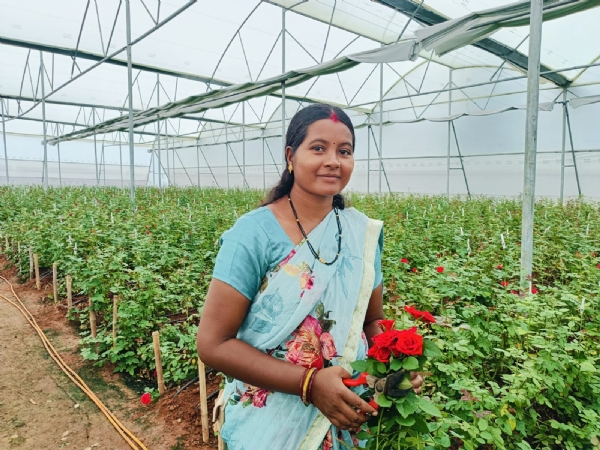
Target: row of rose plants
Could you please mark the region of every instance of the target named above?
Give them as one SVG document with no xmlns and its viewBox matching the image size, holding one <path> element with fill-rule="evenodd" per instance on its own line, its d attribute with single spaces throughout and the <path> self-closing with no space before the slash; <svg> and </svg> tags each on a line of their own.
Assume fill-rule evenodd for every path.
<svg viewBox="0 0 600 450">
<path fill-rule="evenodd" d="M 352 205 L 370 216 L 384 220 L 384 310 L 396 323 L 397 330 L 410 330 L 415 320 L 414 311 L 428 311 L 436 322 L 425 326 L 421 317 L 419 332 L 441 353 L 434 358 L 414 356 L 426 375 L 423 394 L 439 411 L 419 409 L 420 396 L 410 395 L 400 401 L 380 397 L 389 411 L 395 408 L 397 413 L 380 415 L 382 422 L 369 423 L 370 448 L 432 448 L 588 449 L 600 443 L 600 212 L 596 202 L 572 201 L 560 206 L 549 199 L 536 203 L 533 278 L 523 287 L 519 282 L 521 204 L 519 199 L 469 199 L 417 196 L 373 196 L 356 194 L 349 197 Z M 75 188 L 53 189 L 0 187 L 0 233 L 35 249 L 44 268 L 58 261 L 60 274 L 72 274 L 76 293 L 90 298 L 99 318 L 98 338 L 89 337 L 88 302 L 79 303 L 68 317 L 81 328 L 83 356 L 101 365 L 112 361 L 116 370 L 138 377 L 153 377 L 152 331 L 160 329 L 166 380 L 178 384 L 195 376 L 197 370 L 194 343 L 197 323 L 210 279 L 219 235 L 233 224 L 238 216 L 257 206 L 263 192 L 209 189 L 137 189 L 137 209 L 132 212 L 127 191 L 116 189 Z M 380 376 L 398 368 L 393 353 L 388 362 L 376 345 L 369 359 L 358 366 Z M 120 296 L 117 346 L 112 348 L 112 297 Z M 29 271 L 28 254 L 9 251 L 8 256 L 26 278 Z M 390 416 L 398 426 L 392 435 L 385 434 Z M 65 297 L 65 286 L 61 283 L 58 296 Z"/>
</svg>

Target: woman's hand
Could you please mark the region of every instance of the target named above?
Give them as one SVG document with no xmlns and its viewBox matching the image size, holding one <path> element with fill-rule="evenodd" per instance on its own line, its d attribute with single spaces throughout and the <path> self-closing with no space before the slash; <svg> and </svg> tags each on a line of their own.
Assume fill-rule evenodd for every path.
<svg viewBox="0 0 600 450">
<path fill-rule="evenodd" d="M 420 394 L 422 389 L 422 385 L 424 381 L 423 374 L 420 372 L 412 372 L 411 370 L 410 375 L 410 380 L 413 387 L 413 389 L 416 394 Z"/>
<path fill-rule="evenodd" d="M 340 429 L 346 430 L 358 428 L 369 419 L 365 414 L 377 415 L 377 411 L 342 383 L 342 379 L 352 377 L 344 368 L 338 366 L 334 366 L 318 371 L 313 382 L 311 399 L 313 404 L 329 419 L 332 424 Z M 360 415 L 357 411 L 361 411 Z"/>
</svg>

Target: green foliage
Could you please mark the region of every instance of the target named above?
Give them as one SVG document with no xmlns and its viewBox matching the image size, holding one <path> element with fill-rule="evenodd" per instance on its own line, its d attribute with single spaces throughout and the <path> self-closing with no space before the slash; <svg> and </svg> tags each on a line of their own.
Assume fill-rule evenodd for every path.
<svg viewBox="0 0 600 450">
<path fill-rule="evenodd" d="M 405 329 L 403 305 L 414 305 L 439 317 L 427 339 L 436 344 L 423 349 L 428 359 L 424 395 L 429 398 L 440 415 L 423 424 L 411 410 L 422 407 L 416 395 L 396 406 L 403 426 L 411 427 L 401 443 L 379 444 L 379 448 L 408 448 L 585 449 L 600 448 L 600 268 L 600 213 L 597 204 L 573 200 L 562 207 L 548 200 L 536 203 L 532 284 L 539 292 L 533 296 L 519 286 L 521 204 L 519 200 L 481 198 L 467 201 L 440 197 L 352 195 L 351 205 L 386 224 L 383 260 L 385 313 Z M 72 188 L 54 189 L 1 187 L 0 192 L 0 231 L 4 248 L 4 235 L 21 243 L 22 253 L 7 251 L 23 277 L 28 276 L 29 262 L 25 246 L 32 246 L 45 269 L 58 262 L 61 281 L 66 273 L 73 275 L 74 293 L 92 297 L 98 320 L 98 337 L 90 338 L 87 301 L 78 304 L 69 317 L 82 327 L 82 355 L 100 365 L 111 361 L 117 370 L 151 379 L 154 366 L 151 333 L 160 329 L 166 381 L 176 384 L 196 376 L 195 332 L 218 249 L 217 239 L 241 215 L 256 206 L 263 192 L 209 189 L 136 189 L 138 211 L 131 212 L 128 191 L 110 188 Z M 112 294 L 120 295 L 117 343 L 112 349 Z M 59 287 L 60 298 L 65 296 L 64 280 Z"/>
</svg>

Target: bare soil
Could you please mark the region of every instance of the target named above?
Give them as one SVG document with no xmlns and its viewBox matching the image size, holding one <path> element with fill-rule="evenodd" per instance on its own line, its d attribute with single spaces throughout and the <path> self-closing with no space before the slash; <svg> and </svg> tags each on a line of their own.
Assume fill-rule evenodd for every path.
<svg viewBox="0 0 600 450">
<path fill-rule="evenodd" d="M 0 297 L 0 449 L 57 449 L 66 448 L 82 450 L 122 449 L 127 450 L 129 446 L 90 399 L 72 383 L 46 352 L 38 335 L 18 310 Z M 11 282 L 17 294 L 66 363 L 77 373 L 122 423 L 150 450 L 217 449 L 217 442 L 211 428 L 209 443 L 203 443 L 200 421 L 198 382 L 192 385 L 172 399 L 179 386 L 173 386 L 155 403 L 145 406 L 140 403 L 140 392 L 108 366 L 98 368 L 82 360 L 79 354 L 79 339 L 77 327 L 67 321 L 65 305 L 47 302 L 46 296 L 52 292 L 51 285 L 43 285 L 41 291 L 36 290 L 34 281 L 18 284 L 15 272 L 6 261 L 4 257 L 0 255 L 0 274 Z M 207 378 L 207 390 L 209 394 L 219 388 L 219 377 L 213 372 Z M 0 279 L 0 294 L 13 300 L 9 287 Z M 209 416 L 214 403 L 214 399 L 209 402 Z"/>
</svg>

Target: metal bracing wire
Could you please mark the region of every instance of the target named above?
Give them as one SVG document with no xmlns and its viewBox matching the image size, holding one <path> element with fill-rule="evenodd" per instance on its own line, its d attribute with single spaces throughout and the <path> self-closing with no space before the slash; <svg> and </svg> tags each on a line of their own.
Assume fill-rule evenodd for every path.
<svg viewBox="0 0 600 450">
<path fill-rule="evenodd" d="M 117 9 L 109 38 L 107 44 L 104 54 L 105 57 L 108 53 L 114 32 L 118 19 L 123 0 L 119 0 L 119 3 Z"/>
<path fill-rule="evenodd" d="M 469 187 L 466 173 L 462 156 L 459 143 L 457 136 L 456 130 L 454 125 L 454 121 L 450 121 L 455 141 L 463 175 L 467 192 L 469 199 L 471 198 L 471 195 Z"/>
<path fill-rule="evenodd" d="M 326 37 L 324 43 L 320 62 L 322 63 L 324 58 L 324 56 L 328 42 L 330 32 L 332 23 L 335 13 L 337 5 L 337 0 L 334 0 L 334 3 L 327 30 Z"/>
<path fill-rule="evenodd" d="M 384 176 L 388 187 L 388 190 L 391 194 L 391 189 L 385 168 L 383 164 L 383 159 L 380 153 L 378 143 L 377 145 L 377 140 L 372 129 L 372 127 L 368 128 L 371 133 L 374 145 L 375 145 L 376 150 L 379 157 L 379 162 L 380 162 L 378 170 L 383 173 Z"/>
<path fill-rule="evenodd" d="M 217 187 L 220 187 L 218 182 L 209 163 L 204 154 L 202 150 L 203 149 L 200 149 L 200 153 L 201 153 L 205 161 L 210 172 Z"/>
<path fill-rule="evenodd" d="M 90 4 L 90 0 L 87 0 L 86 6 L 82 20 L 76 44 L 72 58 L 73 62 L 71 70 L 71 78 L 73 77 L 74 69 L 76 64 L 76 60 L 78 48 L 80 43 L 82 33 L 89 8 Z"/>
<path fill-rule="evenodd" d="M 577 165 L 576 158 L 574 151 L 573 138 L 570 119 L 569 109 L 567 104 L 565 104 L 565 108 L 566 118 L 567 124 L 572 156 L 572 167 L 574 168 L 576 179 L 578 191 L 578 195 L 581 196 L 582 194 L 579 176 Z"/>
</svg>

